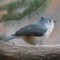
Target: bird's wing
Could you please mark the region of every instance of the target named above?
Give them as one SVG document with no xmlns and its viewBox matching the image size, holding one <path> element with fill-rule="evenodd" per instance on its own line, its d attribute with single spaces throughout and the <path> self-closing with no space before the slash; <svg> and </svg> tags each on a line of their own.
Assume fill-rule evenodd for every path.
<svg viewBox="0 0 60 60">
<path fill-rule="evenodd" d="M 27 26 L 23 28 L 22 28 L 15 33 L 16 35 L 17 36 L 21 36 L 19 35 L 26 36 L 42 36 L 47 30 L 47 29 L 39 24 L 32 24 L 28 26 Z"/>
</svg>

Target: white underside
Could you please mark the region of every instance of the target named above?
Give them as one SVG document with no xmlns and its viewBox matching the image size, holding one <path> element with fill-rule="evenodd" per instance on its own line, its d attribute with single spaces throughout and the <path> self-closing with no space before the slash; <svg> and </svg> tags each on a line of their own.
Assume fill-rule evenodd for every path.
<svg viewBox="0 0 60 60">
<path fill-rule="evenodd" d="M 33 41 L 34 44 L 40 44 L 41 45 L 43 41 L 47 39 L 52 31 L 54 27 L 54 23 L 53 25 L 52 23 L 51 28 L 49 28 L 47 32 L 41 37 L 35 37 L 36 40 Z"/>
</svg>

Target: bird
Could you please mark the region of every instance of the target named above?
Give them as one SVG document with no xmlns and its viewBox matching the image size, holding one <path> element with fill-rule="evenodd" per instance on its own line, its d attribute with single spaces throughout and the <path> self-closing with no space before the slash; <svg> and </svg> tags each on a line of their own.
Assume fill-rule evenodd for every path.
<svg viewBox="0 0 60 60">
<path fill-rule="evenodd" d="M 24 41 L 32 45 L 39 45 L 37 44 L 42 45 L 43 41 L 47 39 L 51 33 L 54 27 L 54 22 L 55 22 L 57 21 L 53 21 L 51 18 L 43 16 L 44 17 L 40 17 L 39 21 L 36 22 L 24 27 L 17 31 L 13 34 L 11 36 L 7 37 L 4 38 L 4 42 L 6 42 L 15 38 L 16 38 L 20 37 L 24 39 Z"/>
</svg>

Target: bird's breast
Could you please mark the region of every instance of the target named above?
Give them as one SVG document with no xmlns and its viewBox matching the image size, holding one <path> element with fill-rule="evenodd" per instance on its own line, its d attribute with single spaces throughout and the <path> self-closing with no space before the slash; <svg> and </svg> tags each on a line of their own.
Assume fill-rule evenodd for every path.
<svg viewBox="0 0 60 60">
<path fill-rule="evenodd" d="M 23 39 L 28 41 L 32 41 L 36 39 L 35 36 L 23 36 Z"/>
<path fill-rule="evenodd" d="M 53 28 L 49 28 L 45 34 L 44 33 L 45 38 L 48 38 L 52 31 L 54 27 Z"/>
<path fill-rule="evenodd" d="M 41 42 L 46 38 L 44 36 L 40 37 L 42 36 L 39 37 L 35 36 L 24 36 L 23 39 L 27 42 L 34 45 L 39 44 L 43 43 Z"/>
</svg>

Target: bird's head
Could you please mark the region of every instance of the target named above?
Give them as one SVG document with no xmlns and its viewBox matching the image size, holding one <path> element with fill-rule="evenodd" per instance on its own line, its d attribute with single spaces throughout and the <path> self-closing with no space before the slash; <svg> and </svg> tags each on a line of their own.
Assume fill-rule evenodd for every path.
<svg viewBox="0 0 60 60">
<path fill-rule="evenodd" d="M 41 21 L 39 21 L 47 24 L 54 24 L 53 20 L 47 17 L 41 17 Z"/>
<path fill-rule="evenodd" d="M 54 21 L 51 19 L 47 17 L 41 17 L 40 22 L 41 23 L 46 25 L 50 27 L 50 26 L 53 27 L 54 27 L 54 23 L 57 21 Z"/>
</svg>

